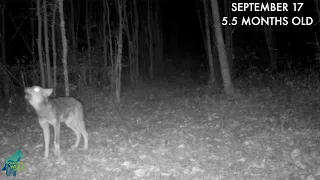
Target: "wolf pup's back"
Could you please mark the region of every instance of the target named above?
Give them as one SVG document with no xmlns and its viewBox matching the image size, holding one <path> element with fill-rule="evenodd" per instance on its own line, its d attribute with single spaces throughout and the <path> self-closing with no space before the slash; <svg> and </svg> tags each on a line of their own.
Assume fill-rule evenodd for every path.
<svg viewBox="0 0 320 180">
<path fill-rule="evenodd" d="M 54 127 L 55 135 L 54 146 L 55 144 L 55 155 L 60 156 L 60 123 L 63 122 L 71 129 L 75 132 L 76 136 L 76 143 L 71 147 L 75 148 L 79 145 L 82 135 L 84 139 L 84 149 L 88 149 L 88 134 L 86 130 L 86 126 L 84 110 L 82 103 L 76 99 L 71 97 L 61 97 L 50 99 L 49 97 L 54 89 L 45 89 L 38 86 L 34 86 L 29 88 L 25 88 L 26 98 L 35 110 L 38 116 L 39 123 L 42 129 L 43 129 L 45 145 L 45 158 L 47 158 L 49 154 L 50 133 L 49 124 L 50 124 Z"/>
<path fill-rule="evenodd" d="M 78 100 L 72 97 L 58 97 L 56 98 L 48 99 L 48 103 L 47 104 L 43 110 L 39 112 L 37 112 L 38 116 L 50 116 L 48 115 L 59 117 L 60 122 L 66 122 L 67 118 L 70 116 L 78 116 L 78 123 L 86 123 L 85 120 L 84 108 L 82 103 Z"/>
</svg>

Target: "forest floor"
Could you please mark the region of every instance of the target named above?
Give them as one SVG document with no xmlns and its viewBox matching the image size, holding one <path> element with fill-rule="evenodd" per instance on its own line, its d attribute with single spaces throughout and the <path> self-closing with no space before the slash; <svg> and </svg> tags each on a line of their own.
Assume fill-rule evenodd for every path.
<svg viewBox="0 0 320 180">
<path fill-rule="evenodd" d="M 111 103 L 110 98 L 99 92 L 90 95 L 84 102 L 87 108 L 87 118 L 89 137 L 89 151 L 70 150 L 70 146 L 75 142 L 75 136 L 71 130 L 62 124 L 61 139 L 61 157 L 55 157 L 53 151 L 53 144 L 51 140 L 50 155 L 47 160 L 43 160 L 43 135 L 34 113 L 13 113 L 9 116 L 0 117 L 0 163 L 1 169 L 7 158 L 14 154 L 16 150 L 22 150 L 24 157 L 21 161 L 25 168 L 18 172 L 14 179 L 35 180 L 71 179 L 96 180 L 128 180 L 133 179 L 160 180 L 275 180 L 320 179 L 320 112 L 320 97 L 318 92 L 311 93 L 300 88 L 294 88 L 290 86 L 275 88 L 265 87 L 253 88 L 237 86 L 239 96 L 231 97 L 224 95 L 219 88 L 202 85 L 190 80 L 182 78 L 174 78 L 169 81 L 163 82 L 148 82 L 140 83 L 134 91 L 124 88 L 121 105 Z M 0 174 L 0 179 L 13 179 L 8 177 L 3 170 Z M 53 138 L 53 129 L 51 129 L 51 139 Z"/>
</svg>

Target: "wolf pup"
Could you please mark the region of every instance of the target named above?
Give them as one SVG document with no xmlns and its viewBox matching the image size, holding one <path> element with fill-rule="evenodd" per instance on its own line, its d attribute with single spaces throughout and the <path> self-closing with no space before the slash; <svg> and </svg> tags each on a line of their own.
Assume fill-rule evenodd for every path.
<svg viewBox="0 0 320 180">
<path fill-rule="evenodd" d="M 50 134 L 50 130 L 49 125 L 50 123 L 54 128 L 54 144 L 55 148 L 54 151 L 56 156 L 60 156 L 60 123 L 63 122 L 71 129 L 73 130 L 76 135 L 76 141 L 72 148 L 76 148 L 79 144 L 81 139 L 81 134 L 84 139 L 84 149 L 88 149 L 88 134 L 85 127 L 86 125 L 84 111 L 83 104 L 74 98 L 68 97 L 49 98 L 54 89 L 47 89 L 36 86 L 32 87 L 25 87 L 25 98 L 31 105 L 35 109 L 36 115 L 37 113 L 39 123 L 43 131 L 44 137 L 45 147 L 44 158 L 47 159 L 49 155 Z"/>
</svg>

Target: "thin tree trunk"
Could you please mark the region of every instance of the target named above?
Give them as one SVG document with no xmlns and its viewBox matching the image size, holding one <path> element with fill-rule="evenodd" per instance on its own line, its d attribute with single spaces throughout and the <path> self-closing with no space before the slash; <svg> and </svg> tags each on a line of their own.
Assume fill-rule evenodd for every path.
<svg viewBox="0 0 320 180">
<path fill-rule="evenodd" d="M 161 12 L 159 9 L 160 9 L 159 1 L 155 1 L 155 9 L 154 14 L 156 14 L 152 17 L 154 17 L 154 27 L 153 27 L 155 38 L 154 42 L 155 48 L 155 60 L 157 64 L 156 63 L 157 70 L 161 70 L 163 67 L 163 42 L 162 29 L 160 17 L 161 17 L 160 11 Z"/>
<path fill-rule="evenodd" d="M 2 56 L 0 62 L 0 67 L 2 63 L 3 65 L 4 67 L 7 63 L 6 56 L 6 45 L 5 40 L 6 36 L 5 25 L 5 17 L 6 5 L 6 1 L 2 1 L 0 5 L 1 5 L 1 33 L 0 31 L 1 48 Z M 4 95 L 5 107 L 4 107 L 6 112 L 5 113 L 6 115 L 9 111 L 9 108 L 7 108 L 10 104 L 10 96 L 9 92 L 10 92 L 9 80 L 9 76 L 7 72 L 5 71 L 4 70 L 3 80 L 2 84 L 0 82 L 0 85 L 4 85 L 2 87 Z M 1 98 L 1 93 L 0 96 Z M 1 75 L 0 77 L 1 79 Z"/>
<path fill-rule="evenodd" d="M 136 0 L 132 0 L 130 6 L 131 7 L 130 12 L 130 16 L 127 15 L 126 11 L 124 11 L 124 17 L 126 33 L 128 38 L 129 50 L 130 73 L 130 81 L 133 87 L 136 87 L 137 79 L 139 72 L 140 71 L 136 68 L 139 68 L 139 62 L 138 64 L 139 58 L 139 19 L 137 5 Z"/>
<path fill-rule="evenodd" d="M 213 17 L 214 27 L 217 44 L 218 53 L 219 57 L 222 75 L 224 86 L 224 91 L 227 93 L 225 94 L 234 95 L 234 92 L 235 93 L 233 85 L 230 74 L 229 66 L 228 65 L 227 56 L 225 48 L 223 39 L 223 35 L 221 25 L 220 19 L 219 8 L 217 0 L 211 0 L 211 9 Z"/>
<path fill-rule="evenodd" d="M 270 58 L 270 65 L 272 72 L 276 72 L 278 68 L 277 65 L 278 58 L 278 54 L 276 48 L 276 43 L 274 31 L 272 26 L 270 26 L 264 25 L 264 31 L 266 43 L 268 50 Z M 272 16 L 272 12 L 262 12 L 264 17 L 270 17 Z"/>
<path fill-rule="evenodd" d="M 130 29 L 134 30 L 132 24 L 133 19 L 131 15 L 130 18 L 130 22 L 128 15 L 126 11 L 124 11 L 124 18 L 123 16 L 124 22 L 124 27 L 125 31 L 128 41 L 128 53 L 129 59 L 130 77 L 130 82 L 132 86 L 135 86 L 135 76 L 134 71 L 135 73 L 134 67 L 135 69 L 134 60 L 134 48 L 133 32 L 131 35 L 130 30 Z"/>
<path fill-rule="evenodd" d="M 206 34 L 204 28 L 205 30 L 205 26 L 202 20 L 202 19 L 198 3 L 199 2 L 197 1 L 195 1 L 198 15 L 199 22 L 201 30 L 202 37 L 205 49 L 205 52 L 207 56 L 207 60 L 206 58 L 203 62 L 203 66 L 204 72 L 207 72 L 209 63 L 209 59 L 210 59 L 209 57 L 207 45 L 207 39 Z M 214 44 L 214 42 L 213 40 L 210 35 L 211 42 Z M 210 65 L 209 67 L 209 77 L 210 75 Z M 202 4 L 203 6 L 203 1 L 199 1 Z M 210 29 L 210 25 L 209 28 L 209 32 L 211 32 Z M 210 48 L 212 48 L 211 51 L 213 53 L 212 51 L 213 47 Z M 215 65 L 212 66 L 215 68 Z M 215 75 L 214 73 L 214 77 L 216 77 Z M 212 55 L 213 57 L 213 54 Z M 209 78 L 210 80 L 210 77 Z"/>
<path fill-rule="evenodd" d="M 35 18 L 33 15 L 30 19 L 31 29 L 30 28 L 31 34 L 31 49 L 32 53 L 31 51 L 32 57 L 31 64 L 36 64 L 36 57 L 35 42 L 36 44 L 35 40 L 37 40 L 33 37 L 35 37 Z M 31 84 L 35 85 L 36 84 L 38 83 L 38 80 L 36 76 L 32 76 L 31 80 Z M 35 7 L 35 5 L 33 1 L 30 1 L 30 5 L 31 9 L 34 9 Z M 37 70 L 39 68 L 34 66 L 33 68 L 32 66 L 33 70 Z M 29 107 L 29 103 L 27 102 L 26 101 L 27 107 Z M 26 81 L 26 78 L 25 79 Z"/>
<path fill-rule="evenodd" d="M 79 53 L 77 47 L 78 49 L 78 41 L 77 41 L 79 38 L 79 30 L 80 18 L 80 14 L 81 10 L 80 5 L 79 6 L 75 6 L 77 11 L 75 15 L 75 38 L 76 42 L 75 40 L 76 46 L 76 57 L 78 60 Z M 75 5 L 78 3 L 73 4 Z"/>
<path fill-rule="evenodd" d="M 149 43 L 148 41 L 149 49 L 149 77 L 152 78 L 153 78 L 153 72 L 154 56 L 153 39 L 152 27 L 153 27 L 151 23 L 152 23 L 151 20 L 153 20 L 153 15 L 151 11 L 151 9 L 150 0 L 148 0 L 148 28 L 147 26 L 148 30 L 148 37 Z"/>
<path fill-rule="evenodd" d="M 90 23 L 91 25 L 89 18 L 90 18 L 89 13 L 89 0 L 86 0 L 86 35 L 88 47 L 87 52 L 87 58 L 88 56 L 87 60 L 88 66 L 86 66 L 90 68 L 88 68 L 89 84 L 93 83 L 92 82 L 91 67 L 91 49 L 90 32 Z"/>
<path fill-rule="evenodd" d="M 73 0 L 70 0 L 70 8 L 71 14 L 70 12 L 71 16 L 70 21 L 71 21 L 70 25 L 71 35 L 71 43 L 72 41 L 71 46 L 72 51 L 71 54 L 71 64 L 72 64 L 76 63 L 77 59 L 76 52 L 77 54 L 77 45 L 75 31 L 75 23 L 74 4 Z"/>
<path fill-rule="evenodd" d="M 107 11 L 107 17 L 108 33 L 109 50 L 109 51 L 111 66 L 111 83 L 111 91 L 114 96 L 115 96 L 115 73 L 114 56 L 114 49 L 113 42 L 112 31 L 110 23 L 110 8 L 108 3 L 106 3 Z"/>
<path fill-rule="evenodd" d="M 23 87 L 26 87 L 26 83 L 25 72 L 21 71 L 20 71 L 21 75 L 21 79 Z M 30 106 L 28 102 L 29 101 L 23 101 L 25 102 L 24 105 L 25 103 L 25 108 L 28 113 L 30 113 L 30 109 L 29 106 Z"/>
<path fill-rule="evenodd" d="M 276 45 L 275 41 L 273 28 L 268 26 L 264 25 L 265 36 L 266 42 L 268 49 L 270 57 L 270 65 L 272 72 L 276 72 L 278 68 L 277 66 L 278 56 L 276 49 Z"/>
<path fill-rule="evenodd" d="M 56 90 L 52 93 L 55 93 L 52 95 L 56 96 L 57 79 L 57 64 L 56 62 L 57 58 L 56 47 L 55 34 L 55 30 L 56 14 L 57 6 L 58 1 L 56 0 L 54 0 L 54 5 L 52 15 L 52 23 L 51 27 L 52 39 L 52 43 L 53 59 L 53 74 L 54 82 L 53 86 L 55 89 Z"/>
<path fill-rule="evenodd" d="M 224 33 L 226 44 L 226 49 L 228 61 L 230 71 L 232 71 L 233 63 L 233 45 L 232 30 L 232 26 L 228 25 L 227 25 L 225 26 L 224 27 Z M 225 16 L 229 18 L 230 19 L 232 19 L 231 15 L 230 0 L 225 0 L 224 3 L 224 8 Z"/>
<path fill-rule="evenodd" d="M 205 47 L 207 46 L 206 43 L 206 36 L 205 31 L 203 27 L 204 26 L 202 20 L 201 13 L 199 12 L 201 12 L 199 8 L 198 1 L 195 1 L 196 5 L 197 12 L 198 16 L 199 24 L 200 24 L 201 32 L 203 40 Z M 203 2 L 204 1 L 199 2 L 202 3 L 204 6 Z M 204 49 L 207 51 L 207 49 L 207 48 Z M 208 53 L 208 52 L 205 52 L 207 53 Z"/>
<path fill-rule="evenodd" d="M 38 47 L 38 54 L 40 70 L 41 82 L 41 86 L 44 87 L 45 87 L 45 76 L 43 64 L 42 49 L 42 24 L 41 11 L 40 0 L 37 0 L 37 9 L 38 25 L 38 37 L 37 41 Z"/>
<path fill-rule="evenodd" d="M 273 27 L 265 25 L 264 26 L 264 31 L 266 43 L 268 50 L 270 58 L 270 65 L 272 72 L 276 72 L 278 68 L 277 66 L 278 56 L 276 49 L 275 35 L 274 34 Z M 267 13 L 263 13 L 263 15 L 264 17 L 273 15 L 271 13 L 265 12 Z"/>
<path fill-rule="evenodd" d="M 46 0 L 43 0 L 43 15 L 44 31 L 45 48 L 46 65 L 47 69 L 47 83 L 48 87 L 51 87 L 52 85 L 51 81 L 52 81 L 51 71 L 50 58 L 49 54 L 50 54 L 49 50 L 49 46 L 48 29 L 47 12 L 47 4 Z"/>
<path fill-rule="evenodd" d="M 34 36 L 35 38 L 34 33 L 34 17 L 33 15 L 30 19 L 31 28 L 30 26 L 31 34 L 31 45 L 32 57 L 32 61 L 30 62 L 34 63 L 36 62 L 35 51 L 35 41 Z M 31 9 L 34 9 L 34 2 L 32 1 L 30 1 L 30 5 Z"/>
<path fill-rule="evenodd" d="M 119 0 L 118 0 L 118 4 L 119 22 L 119 32 L 117 42 L 118 47 L 117 50 L 116 67 L 115 71 L 116 73 L 116 102 L 119 103 L 120 103 L 121 83 L 121 78 L 122 66 L 121 62 L 122 58 L 123 40 L 123 15 L 122 11 L 124 7 L 123 1 Z"/>
<path fill-rule="evenodd" d="M 209 2 L 205 0 L 203 0 L 204 11 L 205 21 L 205 26 L 206 46 L 206 50 L 208 58 L 209 70 L 209 79 L 208 83 L 211 84 L 215 83 L 216 79 L 215 77 L 213 61 L 214 61 L 213 56 L 212 47 L 213 49 L 213 44 L 210 32 L 209 19 Z"/>
<path fill-rule="evenodd" d="M 62 60 L 63 64 L 63 70 L 65 86 L 65 96 L 69 96 L 70 92 L 69 91 L 69 84 L 68 73 L 67 56 L 68 51 L 67 46 L 66 32 L 65 27 L 64 15 L 63 6 L 63 0 L 57 0 L 59 1 L 59 5 L 60 23 L 61 34 L 62 40 L 63 52 L 63 56 Z"/>
<path fill-rule="evenodd" d="M 104 65 L 103 75 L 104 77 L 104 85 L 105 83 L 108 78 L 107 66 L 108 62 L 107 64 L 108 59 L 107 48 L 108 48 L 107 41 L 107 33 L 106 35 L 107 27 L 106 16 L 108 12 L 106 12 L 107 10 L 106 5 L 107 7 L 106 3 L 108 3 L 104 0 L 103 1 L 103 10 L 104 8 L 103 14 L 103 18 L 102 22 L 103 26 L 103 49 Z"/>
<path fill-rule="evenodd" d="M 139 76 L 139 16 L 138 11 L 137 0 L 133 0 L 134 8 L 134 20 L 135 18 L 134 33 L 135 41 L 134 45 L 135 49 L 135 67 L 136 65 L 135 69 L 136 81 Z"/>
</svg>

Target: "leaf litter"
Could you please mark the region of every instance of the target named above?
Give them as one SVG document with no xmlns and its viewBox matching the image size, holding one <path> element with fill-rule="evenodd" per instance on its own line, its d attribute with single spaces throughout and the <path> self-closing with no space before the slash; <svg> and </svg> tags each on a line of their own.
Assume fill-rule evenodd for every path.
<svg viewBox="0 0 320 180">
<path fill-rule="evenodd" d="M 42 133 L 32 113 L 17 117 L 15 122 L 4 122 L 0 128 L 1 140 L 1 163 L 17 149 L 22 149 L 25 157 L 22 161 L 25 165 L 25 169 L 19 173 L 15 179 L 140 179 L 146 179 L 221 180 L 226 179 L 230 180 L 283 179 L 317 179 L 320 175 L 319 132 L 313 129 L 303 130 L 291 128 L 283 128 L 286 122 L 294 118 L 291 112 L 295 112 L 294 106 L 287 110 L 283 102 L 266 95 L 265 92 L 233 98 L 220 94 L 212 94 L 209 88 L 204 87 L 178 86 L 165 86 L 161 84 L 143 84 L 137 91 L 124 93 L 122 105 L 116 105 L 104 100 L 95 101 L 94 108 L 88 113 L 89 137 L 89 151 L 73 150 L 69 148 L 74 139 L 74 134 L 62 125 L 61 138 L 62 153 L 60 157 L 54 157 L 53 152 L 53 143 L 50 147 L 50 157 L 47 161 L 43 159 L 43 144 Z M 11 179 L 2 172 L 1 179 Z M 19 123 L 25 126 L 19 128 Z M 297 103 L 303 102 L 300 98 Z"/>
</svg>

